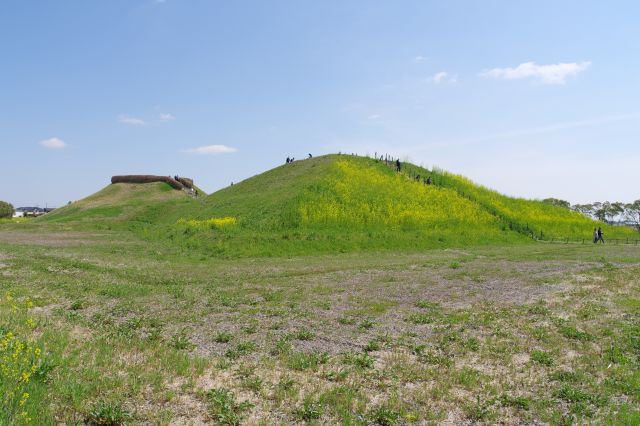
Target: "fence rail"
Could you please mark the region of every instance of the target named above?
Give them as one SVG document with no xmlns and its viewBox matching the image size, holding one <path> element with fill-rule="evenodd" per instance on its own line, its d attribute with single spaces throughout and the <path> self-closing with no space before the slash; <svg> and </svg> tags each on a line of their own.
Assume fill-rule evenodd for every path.
<svg viewBox="0 0 640 426">
<path fill-rule="evenodd" d="M 541 242 L 556 243 L 563 243 L 567 244 L 571 243 L 584 244 L 595 244 L 592 238 L 563 238 L 549 237 L 551 238 L 537 239 L 536 240 Z M 609 238 L 605 240 L 605 244 L 621 245 L 619 244 L 629 245 L 640 246 L 640 239 L 628 238 Z"/>
</svg>

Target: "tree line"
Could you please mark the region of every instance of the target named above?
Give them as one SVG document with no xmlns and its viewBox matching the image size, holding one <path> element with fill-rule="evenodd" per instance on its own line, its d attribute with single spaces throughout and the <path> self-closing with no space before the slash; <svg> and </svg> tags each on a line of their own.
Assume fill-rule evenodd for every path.
<svg viewBox="0 0 640 426">
<path fill-rule="evenodd" d="M 543 200 L 545 203 L 572 210 L 583 214 L 591 218 L 611 224 L 622 223 L 630 225 L 640 232 L 640 199 L 630 203 L 602 201 L 585 204 L 578 204 L 572 205 L 567 201 L 554 198 L 548 198 Z"/>
<path fill-rule="evenodd" d="M 2 201 L 0 201 L 0 218 L 11 218 L 13 214 L 14 210 L 13 206 L 9 203 Z"/>
</svg>

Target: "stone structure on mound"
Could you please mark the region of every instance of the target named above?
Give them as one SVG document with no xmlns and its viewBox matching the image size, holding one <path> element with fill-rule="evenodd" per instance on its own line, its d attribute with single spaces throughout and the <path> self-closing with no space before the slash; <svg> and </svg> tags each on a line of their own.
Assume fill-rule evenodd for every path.
<svg viewBox="0 0 640 426">
<path fill-rule="evenodd" d="M 182 183 L 183 186 L 189 189 L 193 188 L 193 180 L 189 178 L 181 177 L 176 177 L 176 180 L 181 183 Z"/>
<path fill-rule="evenodd" d="M 119 183 L 144 183 L 163 182 L 168 184 L 176 190 L 189 189 L 193 188 L 193 180 L 188 178 L 179 177 L 175 179 L 169 176 L 143 175 L 121 175 L 119 176 L 112 176 L 111 181 L 112 184 Z"/>
</svg>

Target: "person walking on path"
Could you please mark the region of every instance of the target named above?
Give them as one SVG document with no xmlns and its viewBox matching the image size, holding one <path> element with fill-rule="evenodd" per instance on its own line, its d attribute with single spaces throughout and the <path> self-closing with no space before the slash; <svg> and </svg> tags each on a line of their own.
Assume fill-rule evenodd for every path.
<svg viewBox="0 0 640 426">
<path fill-rule="evenodd" d="M 597 231 L 598 237 L 598 241 L 602 242 L 604 244 L 605 242 L 603 238 L 603 233 L 601 227 L 599 227 Z"/>
<path fill-rule="evenodd" d="M 596 228 L 594 228 L 593 233 L 593 242 L 594 244 L 598 242 L 599 237 L 598 236 L 598 232 Z"/>
</svg>

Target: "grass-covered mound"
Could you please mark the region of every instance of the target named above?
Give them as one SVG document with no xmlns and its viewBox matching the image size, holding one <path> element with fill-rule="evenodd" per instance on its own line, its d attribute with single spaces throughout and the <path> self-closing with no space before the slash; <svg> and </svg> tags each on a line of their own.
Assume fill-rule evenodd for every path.
<svg viewBox="0 0 640 426">
<path fill-rule="evenodd" d="M 107 225 L 111 227 L 126 226 L 131 221 L 136 221 L 145 217 L 147 211 L 157 206 L 162 206 L 173 208 L 188 205 L 194 201 L 186 192 L 175 190 L 166 183 L 154 183 L 138 184 L 120 183 L 112 184 L 88 197 L 58 209 L 38 219 L 37 223 L 72 223 L 100 227 Z"/>
<path fill-rule="evenodd" d="M 168 220 L 163 228 L 168 237 L 191 248 L 202 247 L 218 252 L 232 255 L 279 254 L 294 254 L 375 249 L 411 249 L 527 241 L 528 237 L 506 228 L 498 217 L 489 213 L 478 204 L 463 197 L 452 189 L 426 185 L 414 181 L 371 159 L 350 156 L 328 155 L 281 166 L 214 193 L 190 211 L 182 210 L 163 216 Z M 238 222 L 231 226 L 201 226 L 206 219 L 232 217 Z M 190 226 L 181 218 L 198 220 L 198 226 Z"/>
<path fill-rule="evenodd" d="M 329 155 L 281 166 L 210 195 L 192 211 L 175 210 L 165 231 L 174 241 L 183 243 L 192 248 L 201 247 L 227 254 L 293 254 L 371 249 L 416 249 L 434 247 L 495 244 L 564 238 L 590 240 L 593 228 L 602 227 L 607 238 L 637 237 L 631 229 L 606 225 L 574 212 L 538 201 L 508 197 L 474 183 L 463 177 L 436 170 L 427 170 L 410 164 L 404 165 L 402 173 L 397 173 L 383 163 L 367 158 L 344 155 Z M 201 226 L 207 219 L 232 217 L 235 221 L 233 226 Z M 427 185 L 412 178 L 418 174 L 422 177 L 431 176 L 433 185 Z M 199 226 L 186 226 L 187 219 L 199 220 Z"/>
<path fill-rule="evenodd" d="M 608 226 L 563 208 L 536 201 L 508 197 L 478 185 L 463 177 L 436 170 L 428 170 L 409 164 L 404 164 L 402 173 L 398 173 L 380 161 L 346 155 L 327 155 L 280 166 L 209 195 L 194 200 L 183 191 L 175 191 L 165 184 L 114 184 L 83 200 L 57 210 L 41 219 L 45 223 L 64 223 L 69 226 L 122 228 L 131 230 L 147 239 L 164 241 L 172 247 L 227 256 L 292 255 L 348 251 L 393 249 L 410 250 L 437 247 L 458 247 L 482 244 L 506 244 L 553 238 L 590 239 L 593 228 L 601 225 L 607 238 L 638 237 L 630 228 Z M 418 174 L 432 177 L 431 186 L 413 178 Z"/>
</svg>

